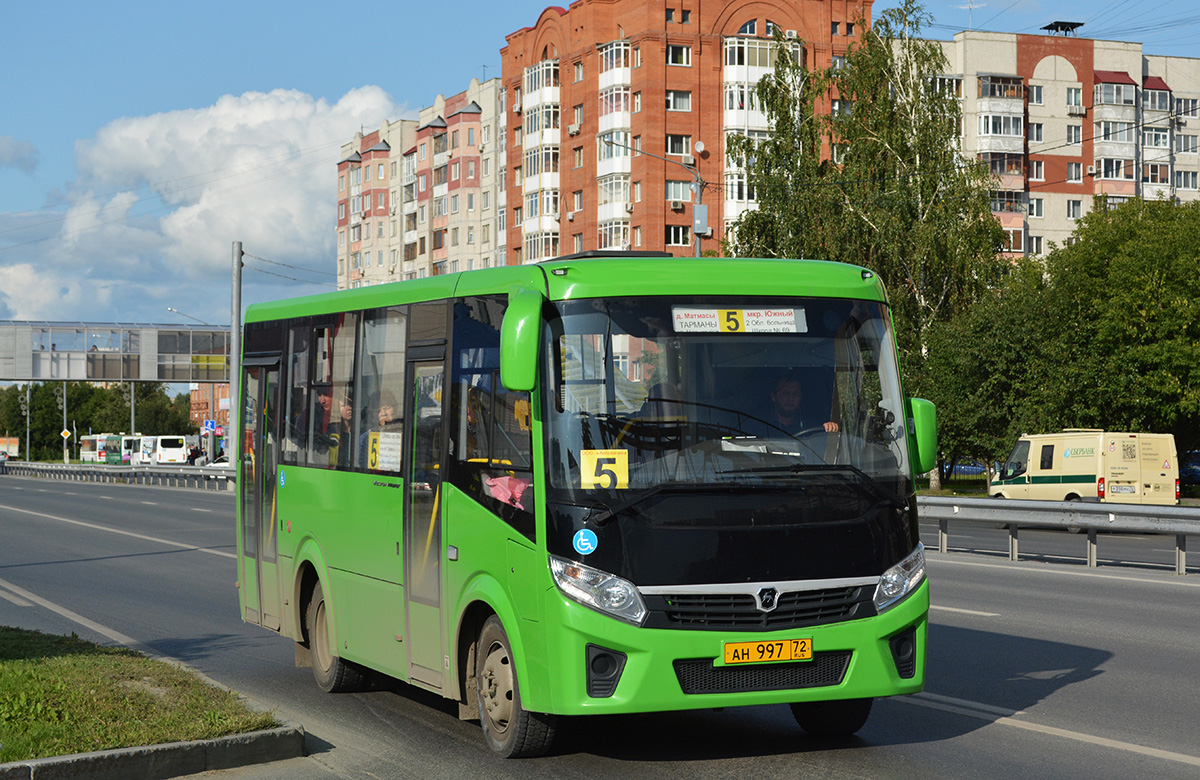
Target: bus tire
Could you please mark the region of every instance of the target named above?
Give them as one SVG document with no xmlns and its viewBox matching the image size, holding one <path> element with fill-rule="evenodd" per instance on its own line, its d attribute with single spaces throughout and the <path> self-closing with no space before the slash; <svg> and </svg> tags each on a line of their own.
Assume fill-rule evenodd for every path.
<svg viewBox="0 0 1200 780">
<path fill-rule="evenodd" d="M 314 677 L 319 687 L 326 692 L 333 693 L 349 692 L 362 689 L 364 682 L 364 676 L 358 668 L 340 658 L 331 651 L 331 628 L 329 624 L 329 614 L 321 583 L 318 581 L 315 586 L 306 613 L 306 626 Z"/>
<path fill-rule="evenodd" d="M 503 758 L 539 757 L 549 750 L 555 736 L 556 718 L 551 715 L 526 711 L 523 707 L 510 642 L 499 618 L 493 614 L 484 624 L 480 632 L 478 646 L 475 654 L 478 707 L 483 734 L 489 747 Z"/>
<path fill-rule="evenodd" d="M 802 729 L 809 734 L 821 737 L 849 736 L 855 733 L 865 725 L 871 710 L 873 702 L 872 698 L 793 703 L 791 709 L 794 717 Z"/>
</svg>

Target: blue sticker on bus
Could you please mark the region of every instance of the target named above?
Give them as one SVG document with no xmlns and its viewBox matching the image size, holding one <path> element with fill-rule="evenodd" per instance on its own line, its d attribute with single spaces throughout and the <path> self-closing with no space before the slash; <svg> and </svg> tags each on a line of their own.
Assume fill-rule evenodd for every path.
<svg viewBox="0 0 1200 780">
<path fill-rule="evenodd" d="M 279 488 L 283 488 L 285 484 L 285 476 L 284 471 L 280 468 L 279 477 Z"/>
<path fill-rule="evenodd" d="M 582 529 L 575 534 L 573 538 L 573 545 L 575 550 L 582 555 L 587 555 L 595 551 L 598 544 L 598 539 L 596 535 L 593 531 L 586 529 Z"/>
</svg>

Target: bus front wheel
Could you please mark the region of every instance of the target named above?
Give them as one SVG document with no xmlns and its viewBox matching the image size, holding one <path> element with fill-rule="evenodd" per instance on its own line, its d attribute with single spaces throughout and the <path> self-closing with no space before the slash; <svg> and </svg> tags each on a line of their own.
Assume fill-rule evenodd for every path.
<svg viewBox="0 0 1200 780">
<path fill-rule="evenodd" d="M 529 712 L 523 709 L 511 646 L 500 619 L 493 614 L 482 626 L 476 656 L 476 678 L 478 686 L 478 707 L 485 740 L 493 751 L 505 758 L 533 757 L 543 755 L 551 746 L 555 733 L 555 718 L 551 715 Z"/>
<path fill-rule="evenodd" d="M 794 717 L 803 730 L 811 735 L 824 737 L 845 736 L 854 734 L 864 726 L 872 708 L 873 698 L 840 700 L 793 703 L 791 709 Z"/>
<path fill-rule="evenodd" d="M 334 654 L 332 650 L 331 631 L 328 606 L 324 597 L 322 584 L 318 581 L 314 588 L 306 614 L 306 626 L 314 676 L 319 687 L 326 692 L 335 693 L 348 692 L 361 689 L 365 677 L 358 669 Z"/>
</svg>

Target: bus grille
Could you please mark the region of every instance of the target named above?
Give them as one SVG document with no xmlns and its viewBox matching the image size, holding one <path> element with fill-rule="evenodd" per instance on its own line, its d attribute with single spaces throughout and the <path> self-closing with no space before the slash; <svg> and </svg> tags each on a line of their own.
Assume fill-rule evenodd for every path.
<svg viewBox="0 0 1200 780">
<path fill-rule="evenodd" d="M 842 682 L 853 653 L 846 651 L 814 653 L 813 660 L 805 662 L 714 666 L 712 659 L 675 660 L 674 666 L 683 694 L 732 693 L 783 690 L 832 686 Z"/>
<path fill-rule="evenodd" d="M 713 630 L 751 630 L 771 631 L 818 625 L 865 617 L 873 616 L 873 588 L 853 586 L 826 589 L 786 592 L 780 594 L 778 606 L 770 612 L 759 611 L 754 596 L 746 594 L 701 594 L 687 593 L 647 596 L 646 601 L 650 613 L 645 625 L 649 627 Z"/>
</svg>

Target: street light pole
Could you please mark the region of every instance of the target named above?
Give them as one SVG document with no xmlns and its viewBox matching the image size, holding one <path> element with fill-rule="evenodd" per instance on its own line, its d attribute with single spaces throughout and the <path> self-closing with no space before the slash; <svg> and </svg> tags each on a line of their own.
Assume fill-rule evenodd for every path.
<svg viewBox="0 0 1200 780">
<path fill-rule="evenodd" d="M 211 327 L 212 324 L 193 316 L 182 312 L 172 307 L 167 307 L 167 310 L 174 313 L 187 318 L 195 320 L 200 323 Z"/>
<path fill-rule="evenodd" d="M 700 175 L 695 165 L 688 165 L 683 162 L 654 154 L 615 141 L 605 136 L 604 141 L 607 145 L 622 147 L 638 154 L 652 157 L 666 162 L 675 164 L 687 170 L 693 177 L 692 191 L 696 193 L 696 201 L 694 205 L 693 231 L 694 235 L 695 254 L 697 258 L 701 257 L 701 243 L 700 231 L 696 230 L 696 218 L 697 212 L 704 214 L 706 223 L 706 209 L 702 209 L 702 194 L 706 183 Z M 698 142 L 696 151 L 703 151 L 703 146 Z"/>
</svg>

